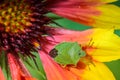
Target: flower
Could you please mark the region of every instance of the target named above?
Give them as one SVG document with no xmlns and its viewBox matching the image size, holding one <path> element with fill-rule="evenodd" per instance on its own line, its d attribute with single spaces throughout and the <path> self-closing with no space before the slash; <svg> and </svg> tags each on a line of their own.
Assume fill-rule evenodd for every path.
<svg viewBox="0 0 120 80">
<path fill-rule="evenodd" d="M 31 51 L 36 51 L 36 49 L 40 49 L 40 45 L 42 45 L 43 36 L 45 35 L 49 36 L 53 34 L 49 31 L 50 29 L 49 25 L 52 21 L 53 20 L 46 16 L 45 16 L 47 13 L 52 12 L 60 15 L 67 18 L 71 18 L 75 21 L 79 21 L 82 23 L 92 25 L 96 25 L 92 27 L 94 27 L 98 25 L 99 22 L 100 23 L 99 26 L 103 27 L 102 26 L 101 24 L 104 24 L 104 26 L 108 25 L 108 26 L 112 25 L 111 27 L 119 27 L 116 25 L 119 25 L 119 17 L 118 19 L 119 14 L 115 12 L 117 11 L 118 13 L 119 9 L 117 6 L 107 4 L 108 2 L 112 2 L 115 0 L 109 0 L 111 1 L 105 0 L 106 1 L 98 0 L 99 1 L 93 0 L 81 0 L 83 1 L 75 0 L 52 0 L 32 0 L 34 1 L 23 0 L 21 1 L 17 0 L 8 1 L 4 0 L 6 1 L 1 1 L 0 10 L 1 14 L 0 12 L 0 34 L 1 40 L 0 38 L 1 44 L 1 49 L 7 52 L 8 54 L 9 52 L 12 53 L 16 54 L 19 52 L 25 55 L 27 55 L 32 56 Z M 113 13 L 113 14 L 112 18 L 111 15 L 108 17 L 109 12 Z M 116 21 L 114 22 L 110 22 L 111 20 Z M 101 20 L 106 20 L 105 22 Z M 114 10 L 110 10 L 113 8 Z M 112 8 L 111 9 L 107 9 L 110 8 Z M 109 25 L 108 24 L 105 23 L 109 23 Z M 77 14 L 77 18 L 76 16 Z"/>
<path fill-rule="evenodd" d="M 0 1 L 0 53 L 2 54 L 2 50 L 3 51 L 5 52 L 3 54 L 5 55 L 4 60 L 5 60 L 4 62 L 9 70 L 10 67 L 11 76 L 13 80 L 24 80 L 22 79 L 29 80 L 27 79 L 36 80 L 32 78 L 31 77 L 31 76 L 25 73 L 28 73 L 28 71 L 23 71 L 25 70 L 20 69 L 21 67 L 26 70 L 25 66 L 23 65 L 22 64 L 21 66 L 22 60 L 20 64 L 19 60 L 20 56 L 19 54 L 22 54 L 25 58 L 25 56 L 34 58 L 34 55 L 30 52 L 37 52 L 37 51 L 40 47 L 41 41 L 45 38 L 42 36 L 47 35 L 52 35 L 48 33 L 49 28 L 46 27 L 47 23 L 48 25 L 51 20 L 48 17 L 44 16 L 48 11 L 45 9 L 44 8 L 44 4 L 43 0 L 31 0 L 33 1 L 25 0 L 5 0 L 2 1 Z M 3 55 L 1 55 L 0 56 L 1 58 L 0 65 L 2 69 L 3 64 L 2 64 L 3 59 Z M 47 28 L 47 30 L 45 29 Z"/>
<path fill-rule="evenodd" d="M 64 30 L 63 35 L 56 35 L 52 37 L 58 42 L 53 45 L 48 45 L 48 49 L 46 46 L 46 49 L 49 55 L 50 50 L 54 48 L 54 45 L 55 45 L 63 41 L 69 41 L 74 42 L 78 41 L 78 42 L 82 47 L 84 51 L 85 51 L 87 55 L 85 57 L 81 58 L 77 65 L 78 66 L 69 65 L 65 67 L 58 64 L 49 56 L 42 51 L 40 51 L 40 56 L 46 73 L 47 77 L 48 80 L 57 80 L 55 79 L 64 80 L 87 80 L 91 79 L 96 80 L 102 80 L 100 79 L 107 80 L 115 80 L 114 76 L 113 75 L 109 69 L 102 63 L 100 62 L 108 62 L 114 60 L 116 60 L 120 58 L 120 53 L 119 55 L 120 49 L 119 45 L 120 43 L 120 38 L 116 35 L 114 33 L 114 29 L 89 29 L 89 30 L 81 32 L 76 32 L 65 31 Z M 60 32 L 63 31 L 62 29 Z M 74 33 L 74 35 L 71 34 Z M 77 34 L 79 33 L 79 35 Z M 75 35 L 77 36 L 74 36 Z"/>
<path fill-rule="evenodd" d="M 46 16 L 47 13 L 52 12 L 58 14 L 55 10 L 59 10 L 63 11 L 58 7 L 61 7 L 61 2 L 62 1 L 62 5 L 67 7 L 72 5 L 74 7 L 74 5 L 78 5 L 82 3 L 83 6 L 81 7 L 87 7 L 88 5 L 93 6 L 95 6 L 95 8 L 100 7 L 100 11 L 102 7 L 103 5 L 104 7 L 104 2 L 88 1 L 86 0 L 85 2 L 84 0 L 79 2 L 79 1 L 68 0 L 64 1 L 62 0 L 60 1 L 58 0 L 55 1 L 56 5 L 50 4 L 53 2 L 50 0 L 30 0 L 32 1 L 26 0 L 2 0 L 4 1 L 0 1 L 0 52 L 4 51 L 5 58 L 5 62 L 7 66 L 10 70 L 12 79 L 15 80 L 19 80 L 23 79 L 27 80 L 28 79 L 34 80 L 36 79 L 32 78 L 29 72 L 26 68 L 21 60 L 21 56 L 19 55 L 23 55 L 25 57 L 32 57 L 34 60 L 35 56 L 31 53 L 34 52 L 38 52 L 36 51 L 41 50 L 47 53 L 48 53 L 46 49 L 49 46 L 53 46 L 56 44 L 53 44 L 54 40 L 55 39 L 55 41 L 59 43 L 59 40 L 57 41 L 56 38 L 53 37 L 57 35 L 62 37 L 61 38 L 60 40 L 65 38 L 65 40 L 69 41 L 73 40 L 78 41 L 80 40 L 73 35 L 75 34 L 79 35 L 76 37 L 80 37 L 79 34 L 82 34 L 84 39 L 83 40 L 83 44 L 85 41 L 89 41 L 89 38 L 85 37 L 91 34 L 92 34 L 93 31 L 91 29 L 86 35 L 86 30 L 85 32 L 73 31 L 66 30 L 58 28 L 51 28 L 49 24 L 52 23 L 54 23 L 53 20 Z M 81 23 L 84 23 L 84 19 L 85 17 L 85 24 L 93 23 L 94 21 L 93 22 L 94 19 L 97 20 L 100 17 L 92 16 L 94 18 L 89 17 L 87 19 L 89 20 L 86 20 L 86 15 L 83 19 L 81 15 L 78 15 L 81 17 L 80 20 Z M 89 13 L 95 13 L 93 14 L 98 15 L 100 14 L 99 9 L 95 9 L 95 11 Z M 54 10 L 53 11 L 53 6 L 56 6 L 56 9 Z M 71 16 L 68 17 L 64 16 L 65 17 L 71 19 Z M 63 4 L 65 2 L 65 4 L 69 4 L 67 6 Z M 68 10 L 71 13 L 72 10 L 68 9 Z M 67 35 L 71 34 L 71 38 Z M 68 37 L 68 39 L 62 36 L 64 36 Z M 96 26 L 98 22 L 96 20 L 96 24 Z M 0 65 L 2 69 L 2 64 L 1 65 L 0 63 Z M 105 2 L 110 2 L 106 0 Z M 3 59 L 0 62 L 1 63 L 2 63 Z M 90 7 L 89 10 L 92 10 Z M 76 10 L 80 11 L 77 9 L 75 9 L 76 12 Z M 62 32 L 65 31 L 66 31 L 66 33 Z M 1 54 L 0 57 L 3 57 Z M 2 74 L 1 72 L 1 76 L 2 78 Z M 62 14 L 59 15 L 63 16 Z M 50 47 L 49 47 L 50 49 L 52 48 Z M 12 70 L 15 69 L 15 71 Z M 59 2 L 60 4 L 57 3 Z M 92 18 L 92 23 L 91 21 Z"/>
<path fill-rule="evenodd" d="M 56 14 L 72 20 L 87 25 L 94 27 L 109 28 L 113 27 L 118 29 L 120 24 L 120 17 L 119 19 L 120 15 L 118 12 L 120 12 L 120 8 L 112 4 L 107 4 L 110 3 L 118 0 L 53 0 L 55 1 L 51 0 L 48 0 L 48 8 L 53 12 Z"/>
</svg>

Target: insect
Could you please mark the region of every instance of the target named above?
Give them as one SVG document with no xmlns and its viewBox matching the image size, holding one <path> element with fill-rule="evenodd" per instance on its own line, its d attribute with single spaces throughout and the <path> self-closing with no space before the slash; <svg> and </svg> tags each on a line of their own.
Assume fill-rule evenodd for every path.
<svg viewBox="0 0 120 80">
<path fill-rule="evenodd" d="M 70 65 L 68 64 L 76 65 L 81 57 L 84 57 L 86 55 L 85 51 L 83 51 L 80 45 L 76 42 L 63 42 L 55 46 L 55 48 L 50 51 L 49 54 L 56 62 L 62 65 Z"/>
</svg>

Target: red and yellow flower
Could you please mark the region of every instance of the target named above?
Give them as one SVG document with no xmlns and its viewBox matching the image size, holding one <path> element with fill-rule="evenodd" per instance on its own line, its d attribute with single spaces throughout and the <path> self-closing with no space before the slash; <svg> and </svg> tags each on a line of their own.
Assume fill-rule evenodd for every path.
<svg viewBox="0 0 120 80">
<path fill-rule="evenodd" d="M 113 27 L 115 28 L 119 28 L 120 22 L 119 23 L 120 19 L 119 17 L 120 17 L 119 11 L 120 13 L 120 8 L 112 4 L 108 4 L 115 1 L 118 1 L 116 0 L 53 0 L 55 1 L 51 0 L 47 0 L 49 1 L 48 4 L 49 4 L 48 7 L 52 12 L 53 10 L 53 13 L 57 14 L 64 17 L 80 23 L 94 27 L 109 28 Z"/>
<path fill-rule="evenodd" d="M 95 65 L 96 66 L 94 70 L 98 67 L 99 68 L 98 64 L 99 65 L 104 66 L 101 62 L 100 64 L 99 61 L 109 61 L 119 59 L 119 46 L 116 45 L 119 43 L 119 38 L 113 34 L 113 31 L 112 34 L 110 29 L 110 32 L 105 39 L 101 37 L 105 34 L 101 34 L 104 33 L 102 32 L 109 33 L 103 30 L 97 31 L 96 29 L 92 29 L 85 31 L 79 32 L 81 31 L 72 31 L 59 28 L 51 28 L 49 24 L 55 22 L 47 16 L 45 15 L 50 12 L 51 12 L 72 20 L 88 25 L 95 27 L 99 26 L 100 27 L 105 27 L 109 26 L 110 27 L 119 28 L 119 23 L 120 25 L 119 18 L 120 14 L 116 12 L 120 10 L 116 5 L 106 4 L 117 0 L 80 0 L 82 1 L 76 0 L 24 0 L 2 0 L 4 1 L 0 1 L 0 52 L 4 51 L 6 56 L 5 59 L 6 57 L 7 62 L 6 62 L 9 66 L 11 74 L 13 80 L 35 80 L 35 79 L 31 77 L 31 76 L 25 67 L 20 60 L 20 58 L 19 53 L 25 56 L 33 57 L 34 55 L 30 52 L 36 52 L 41 49 L 40 53 L 47 76 L 49 80 L 57 80 L 58 77 L 61 80 L 70 80 L 70 74 L 72 78 L 73 79 L 77 79 L 83 78 L 85 77 L 79 77 L 81 76 L 78 67 L 79 67 L 81 63 L 85 65 L 84 69 L 81 70 L 85 73 L 86 69 L 87 69 L 86 62 L 80 61 L 76 67 L 71 66 L 67 66 L 66 69 L 60 66 L 53 61 L 49 57 L 47 53 L 57 44 L 63 41 L 73 41 L 77 42 L 82 45 L 87 54 L 90 58 L 90 60 L 85 57 L 85 61 L 91 62 L 92 61 Z M 55 70 L 50 70 L 49 71 L 48 66 L 44 65 L 47 63 L 47 65 L 49 61 L 50 67 Z M 2 72 L 0 69 L 0 78 L 4 80 L 4 75 L 3 77 Z M 57 76 L 51 75 L 52 71 L 56 71 L 55 72 Z M 67 73 L 69 76 L 62 75 L 58 73 Z M 107 70 L 110 76 L 114 79 L 112 75 L 109 70 Z M 91 39 L 94 43 L 93 45 L 89 45 Z M 114 38 L 116 39 L 111 39 L 111 35 Z M 103 58 L 102 55 L 106 55 Z M 44 61 L 46 57 L 46 62 L 44 62 Z M 102 42 L 100 39 L 103 39 Z M 103 41 L 104 40 L 109 40 L 107 41 Z M 102 44 L 106 44 L 107 45 L 102 45 Z M 1 67 L 3 65 L 1 64 L 0 64 Z M 112 15 L 108 14 L 111 13 Z M 112 50 L 109 49 L 112 48 Z M 0 57 L 2 56 L 1 54 Z"/>
<path fill-rule="evenodd" d="M 46 52 L 47 50 L 48 54 L 44 54 L 46 53 L 40 51 L 40 55 L 48 80 L 57 80 L 55 79 L 64 80 L 90 80 L 88 79 L 97 80 L 102 80 L 100 79 L 107 80 L 115 80 L 115 79 L 111 71 L 107 68 L 105 64 L 101 63 L 102 62 L 108 62 L 114 60 L 116 60 L 120 58 L 120 54 L 119 53 L 120 51 L 119 46 L 120 42 L 120 38 L 116 35 L 114 34 L 114 30 L 112 29 L 88 29 L 90 30 L 79 32 L 79 31 L 77 32 L 65 30 L 57 31 L 59 32 L 64 31 L 63 34 L 64 35 L 57 35 L 53 36 L 54 45 L 48 45 L 48 49 L 46 46 Z M 86 53 L 87 54 L 85 57 L 81 58 L 77 65 L 78 66 L 75 66 L 69 65 L 65 67 L 58 64 L 49 56 L 48 57 L 49 52 L 54 46 L 55 45 L 61 42 L 67 41 L 76 42 L 76 41 L 81 45 L 83 49 Z M 56 41 L 57 43 L 54 42 Z"/>
</svg>

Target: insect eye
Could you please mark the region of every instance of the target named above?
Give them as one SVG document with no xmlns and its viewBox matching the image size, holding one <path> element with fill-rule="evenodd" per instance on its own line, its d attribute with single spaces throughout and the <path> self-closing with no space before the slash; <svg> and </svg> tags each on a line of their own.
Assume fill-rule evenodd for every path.
<svg viewBox="0 0 120 80">
<path fill-rule="evenodd" d="M 55 58 L 58 54 L 58 50 L 54 49 L 53 49 L 49 52 L 49 56 L 52 56 L 50 57 Z"/>
</svg>

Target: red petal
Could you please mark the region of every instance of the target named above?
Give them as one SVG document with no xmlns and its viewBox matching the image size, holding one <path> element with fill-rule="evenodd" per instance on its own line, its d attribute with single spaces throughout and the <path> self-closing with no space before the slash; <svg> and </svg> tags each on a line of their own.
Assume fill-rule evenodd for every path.
<svg viewBox="0 0 120 80">
<path fill-rule="evenodd" d="M 109 0 L 111 1 L 107 0 L 102 1 L 104 0 L 49 0 L 49 2 L 48 9 L 52 11 L 54 13 L 61 16 L 72 20 L 80 23 L 88 25 L 93 26 L 94 23 L 95 25 L 97 20 L 97 24 L 101 24 L 100 23 L 100 22 L 98 23 L 98 21 L 101 21 L 102 24 L 103 22 L 102 23 L 101 18 L 99 20 L 99 16 L 103 15 L 105 16 L 109 16 L 107 15 L 101 14 L 105 12 L 96 8 L 99 6 L 102 7 L 102 5 L 106 4 L 105 3 L 113 2 L 116 0 Z M 109 13 L 111 11 L 113 10 L 114 12 L 113 8 L 112 10 L 110 8 L 110 11 L 108 9 Z M 117 13 L 117 10 L 114 11 Z M 97 19 L 95 18 L 92 17 L 97 17 Z M 103 19 L 102 19 L 103 21 L 105 20 Z M 115 22 L 117 22 L 116 19 Z M 109 17 L 111 17 L 110 15 Z M 117 18 L 116 16 L 115 18 Z M 111 22 L 110 20 L 109 22 Z"/>
<path fill-rule="evenodd" d="M 13 80 L 37 80 L 34 78 L 32 78 L 28 72 L 26 72 L 25 68 L 24 71 L 22 70 L 23 66 L 24 65 L 20 64 L 18 60 L 20 59 L 18 58 L 16 58 L 13 54 L 9 53 L 8 52 L 7 58 L 8 56 L 8 63 L 10 68 L 12 79 Z M 21 66 L 22 66 L 22 67 L 21 68 Z"/>
</svg>

